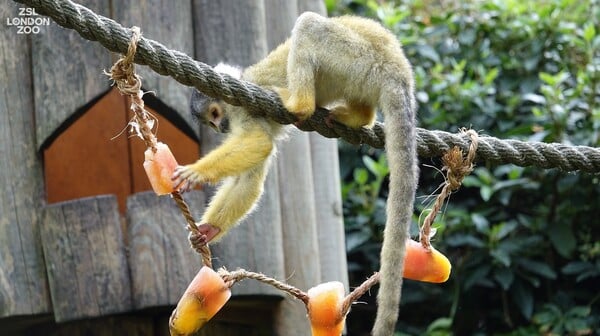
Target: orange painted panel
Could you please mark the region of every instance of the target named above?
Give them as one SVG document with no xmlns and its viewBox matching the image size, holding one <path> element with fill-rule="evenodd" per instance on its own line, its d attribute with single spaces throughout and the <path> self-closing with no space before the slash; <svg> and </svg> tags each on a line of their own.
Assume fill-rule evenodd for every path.
<svg viewBox="0 0 600 336">
<path fill-rule="evenodd" d="M 102 194 L 116 194 L 120 202 L 120 210 L 125 209 L 121 199 L 131 191 L 130 173 L 127 140 L 124 136 L 111 140 L 126 125 L 125 101 L 117 92 L 111 91 L 101 99 L 60 135 L 44 152 L 44 163 L 47 198 L 49 203 Z"/>
<path fill-rule="evenodd" d="M 128 136 L 126 132 L 111 140 L 122 131 L 129 120 L 129 105 L 126 99 L 114 89 L 102 98 L 61 134 L 44 152 L 44 163 L 47 199 L 48 203 L 52 203 L 102 194 L 114 194 L 118 197 L 120 213 L 125 213 L 126 199 L 129 194 L 152 189 L 142 166 L 145 147 L 141 139 Z M 192 162 L 198 159 L 199 149 L 197 142 L 189 137 L 156 112 L 149 109 L 150 112 L 158 118 L 158 140 L 168 144 L 178 161 L 182 163 Z"/>
</svg>

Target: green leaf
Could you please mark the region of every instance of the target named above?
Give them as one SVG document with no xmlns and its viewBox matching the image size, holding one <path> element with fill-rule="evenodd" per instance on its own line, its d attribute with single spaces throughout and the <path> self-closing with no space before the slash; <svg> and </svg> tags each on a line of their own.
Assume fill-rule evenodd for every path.
<svg viewBox="0 0 600 336">
<path fill-rule="evenodd" d="M 500 262 L 503 266 L 508 267 L 511 265 L 511 259 L 510 255 L 505 252 L 506 251 L 496 249 L 496 250 L 491 251 L 490 254 L 496 261 Z"/>
<path fill-rule="evenodd" d="M 540 72 L 539 74 L 539 78 L 545 83 L 552 86 L 556 84 L 556 78 L 550 74 L 545 72 Z"/>
<path fill-rule="evenodd" d="M 362 158 L 362 160 L 365 165 L 369 171 L 375 175 L 378 175 L 378 171 L 379 171 L 378 167 L 378 163 L 369 156 L 365 155 Z"/>
<path fill-rule="evenodd" d="M 553 322 L 561 317 L 562 313 L 556 305 L 552 304 L 547 304 L 543 306 L 543 310 L 539 312 L 534 315 L 533 320 L 538 324 L 542 325 L 553 324 Z"/>
<path fill-rule="evenodd" d="M 532 93 L 528 93 L 524 95 L 523 96 L 523 100 L 532 102 L 536 104 L 543 105 L 546 103 L 546 99 L 544 96 Z"/>
<path fill-rule="evenodd" d="M 583 33 L 583 37 L 588 43 L 591 42 L 594 38 L 596 34 L 595 27 L 593 23 L 591 22 L 584 27 Z"/>
<path fill-rule="evenodd" d="M 506 267 L 499 267 L 501 268 L 496 268 L 493 275 L 494 279 L 498 282 L 503 290 L 508 290 L 512 284 L 514 279 L 514 274 L 510 268 Z"/>
<path fill-rule="evenodd" d="M 489 186 L 482 186 L 480 189 L 480 194 L 482 199 L 486 202 L 490 200 L 493 193 L 492 188 Z"/>
<path fill-rule="evenodd" d="M 354 180 L 357 184 L 361 185 L 365 185 L 367 183 L 369 175 L 366 169 L 362 168 L 358 168 L 354 170 Z"/>
<path fill-rule="evenodd" d="M 474 171 L 475 174 L 482 182 L 483 183 L 487 185 L 491 185 L 494 178 L 493 176 L 488 169 L 480 167 L 481 168 L 476 168 Z"/>
<path fill-rule="evenodd" d="M 502 223 L 498 225 L 494 226 L 493 230 L 494 234 L 496 240 L 501 240 L 516 229 L 518 225 L 515 221 L 510 221 L 508 222 Z"/>
<path fill-rule="evenodd" d="M 485 243 L 482 240 L 471 235 L 466 235 L 455 235 L 449 236 L 445 238 L 445 243 L 453 247 L 466 246 L 470 246 L 478 248 L 482 248 L 485 247 Z"/>
<path fill-rule="evenodd" d="M 486 217 L 485 217 L 479 213 L 475 213 L 471 214 L 471 220 L 475 226 L 478 232 L 480 232 L 486 234 L 489 232 L 489 222 Z"/>
<path fill-rule="evenodd" d="M 547 234 L 554 247 L 561 256 L 568 258 L 575 251 L 576 247 L 576 240 L 572 230 L 571 226 L 564 222 L 555 221 L 555 222 L 550 223 L 547 229 Z"/>
<path fill-rule="evenodd" d="M 511 291 L 510 291 L 512 299 L 517 306 L 520 312 L 526 319 L 530 319 L 533 313 L 534 302 L 532 292 L 527 288 L 520 282 L 516 282 L 511 288 Z"/>
<path fill-rule="evenodd" d="M 594 267 L 591 263 L 583 261 L 572 261 L 574 262 L 570 262 L 561 269 L 562 272 L 569 275 L 581 273 Z"/>
<path fill-rule="evenodd" d="M 572 308 L 564 315 L 571 317 L 586 317 L 590 315 L 591 311 L 591 310 L 590 306 L 577 306 Z"/>
<path fill-rule="evenodd" d="M 440 63 L 440 59 L 439 55 L 435 49 L 431 46 L 427 44 L 419 44 L 417 48 L 417 52 L 423 57 L 428 59 L 434 62 L 435 63 Z"/>
<path fill-rule="evenodd" d="M 431 323 L 429 325 L 427 328 L 427 332 L 439 331 L 441 330 L 445 331 L 449 331 L 452 326 L 452 322 L 453 322 L 452 318 L 444 317 L 442 317 L 435 320 Z"/>
<path fill-rule="evenodd" d="M 488 275 L 491 269 L 491 266 L 487 265 L 481 265 L 473 270 L 470 274 L 467 274 L 463 283 L 465 290 L 469 289 L 480 281 L 485 279 Z"/>
<path fill-rule="evenodd" d="M 466 176 L 462 184 L 466 187 L 479 187 L 483 185 L 479 179 L 473 176 L 469 175 L 470 176 Z"/>
<path fill-rule="evenodd" d="M 565 330 L 569 332 L 569 335 L 588 335 L 592 332 L 589 325 L 585 320 L 581 319 L 577 319 L 573 318 L 574 319 L 569 319 L 565 321 L 564 326 Z"/>
<path fill-rule="evenodd" d="M 484 84 L 486 85 L 490 85 L 497 77 L 499 73 L 499 72 L 498 68 L 493 68 L 485 75 L 484 80 Z"/>
<path fill-rule="evenodd" d="M 518 259 L 517 263 L 529 272 L 543 277 L 549 279 L 556 279 L 557 276 L 550 266 L 543 262 L 537 261 L 530 259 L 526 258 Z"/>
</svg>

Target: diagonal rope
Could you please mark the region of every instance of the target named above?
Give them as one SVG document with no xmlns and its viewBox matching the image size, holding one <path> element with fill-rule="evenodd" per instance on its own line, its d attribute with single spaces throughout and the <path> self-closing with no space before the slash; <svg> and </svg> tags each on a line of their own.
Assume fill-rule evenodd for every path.
<svg viewBox="0 0 600 336">
<path fill-rule="evenodd" d="M 221 99 L 230 104 L 246 107 L 253 114 L 266 117 L 283 124 L 295 123 L 296 118 L 284 108 L 275 93 L 261 88 L 254 84 L 236 79 L 225 74 L 216 73 L 210 66 L 194 60 L 185 54 L 168 48 L 158 42 L 142 37 L 139 42 L 134 62 L 148 66 L 157 73 L 170 76 L 182 84 L 193 87 L 210 96 Z M 527 142 L 516 140 L 503 140 L 492 137 L 480 136 L 476 159 L 493 163 L 509 163 L 521 166 L 534 166 L 542 168 L 556 168 L 566 171 L 600 172 L 600 148 L 581 146 L 573 146 L 556 143 Z M 35 8 L 38 14 L 47 15 L 63 27 L 76 30 L 83 38 L 98 42 L 111 51 L 125 54 L 132 32 L 111 19 L 98 15 L 85 7 L 66 0 L 13 0 Z M 303 123 L 301 129 L 305 131 L 315 131 L 328 138 L 342 138 L 352 144 L 366 144 L 376 148 L 384 148 L 383 123 L 378 123 L 371 129 L 355 130 L 336 123 L 330 129 L 325 121 L 328 111 L 323 109 L 318 109 L 313 117 Z M 417 138 L 418 154 L 422 157 L 440 156 L 450 148 L 457 146 L 467 153 L 470 142 L 467 135 L 457 135 L 441 131 L 433 131 L 417 128 Z"/>
</svg>

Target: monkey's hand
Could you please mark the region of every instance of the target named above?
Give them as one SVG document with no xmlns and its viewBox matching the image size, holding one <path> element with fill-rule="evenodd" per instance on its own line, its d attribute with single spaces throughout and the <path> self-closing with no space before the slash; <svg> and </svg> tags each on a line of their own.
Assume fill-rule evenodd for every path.
<svg viewBox="0 0 600 336">
<path fill-rule="evenodd" d="M 201 246 L 205 245 L 215 238 L 221 231 L 221 229 L 209 224 L 201 224 L 197 226 L 199 232 L 190 232 L 189 239 L 193 247 Z"/>
<path fill-rule="evenodd" d="M 183 192 L 188 191 L 192 189 L 196 186 L 206 182 L 209 180 L 204 176 L 196 169 L 194 164 L 189 164 L 191 165 L 179 166 L 175 170 L 172 177 L 173 185 L 175 188 L 179 187 L 179 190 Z"/>
</svg>

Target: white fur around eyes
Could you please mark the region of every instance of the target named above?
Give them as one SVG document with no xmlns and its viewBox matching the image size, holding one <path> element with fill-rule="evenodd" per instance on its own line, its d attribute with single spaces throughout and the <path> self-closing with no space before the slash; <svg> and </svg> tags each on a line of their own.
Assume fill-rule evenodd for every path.
<svg viewBox="0 0 600 336">
<path fill-rule="evenodd" d="M 241 68 L 227 64 L 223 63 L 218 63 L 214 68 L 215 71 L 229 75 L 237 79 L 240 79 L 241 77 L 242 72 Z"/>
</svg>

